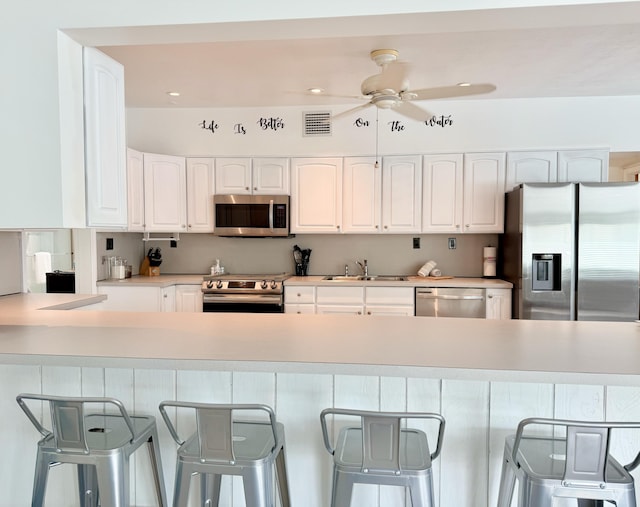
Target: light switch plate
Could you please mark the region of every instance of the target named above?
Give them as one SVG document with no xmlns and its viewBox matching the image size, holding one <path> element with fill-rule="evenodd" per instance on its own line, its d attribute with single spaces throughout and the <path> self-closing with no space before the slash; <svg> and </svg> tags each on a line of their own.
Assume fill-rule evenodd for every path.
<svg viewBox="0 0 640 507">
<path fill-rule="evenodd" d="M 448 238 L 448 248 L 451 249 L 456 249 L 457 243 L 456 238 Z"/>
</svg>

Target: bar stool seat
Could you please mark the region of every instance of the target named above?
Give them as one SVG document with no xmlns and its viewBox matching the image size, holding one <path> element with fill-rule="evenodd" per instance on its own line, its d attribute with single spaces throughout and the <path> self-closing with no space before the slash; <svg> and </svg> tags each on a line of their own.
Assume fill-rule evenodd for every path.
<svg viewBox="0 0 640 507">
<path fill-rule="evenodd" d="M 129 459 L 132 453 L 144 444 L 148 444 L 158 504 L 162 507 L 167 506 L 155 418 L 151 416 L 131 416 L 119 400 L 112 398 L 63 397 L 32 394 L 19 394 L 16 399 L 19 405 L 36 428 L 43 436 L 38 445 L 32 501 L 32 506 L 43 506 L 49 467 L 60 463 L 75 464 L 77 468 L 80 504 L 83 507 L 129 507 Z M 51 414 L 51 430 L 44 427 L 35 416 L 25 400 L 48 402 Z M 86 405 L 101 407 L 102 413 L 85 414 Z M 115 406 L 119 413 L 106 413 L 105 408 Z"/>
<path fill-rule="evenodd" d="M 432 470 L 432 462 L 440 453 L 443 440 L 445 421 L 441 415 L 430 413 L 411 413 L 377 412 L 329 408 L 323 410 L 320 417 L 325 447 L 333 457 L 334 465 L 331 507 L 350 507 L 353 487 L 355 483 L 401 486 L 408 488 L 413 507 L 434 507 L 434 500 Z M 438 421 L 438 433 L 436 451 L 430 453 L 426 434 L 420 430 L 401 427 L 401 421 L 407 419 L 430 419 Z M 334 447 L 329 435 L 326 419 L 330 415 L 342 415 L 360 418 L 360 425 L 341 428 Z"/>
<path fill-rule="evenodd" d="M 284 426 L 276 421 L 274 411 L 268 405 L 248 404 L 217 404 L 165 401 L 158 408 L 172 436 L 178 445 L 173 507 L 184 507 L 188 505 L 189 490 L 192 475 L 201 474 L 200 505 L 219 506 L 221 479 L 223 475 L 242 476 L 246 503 L 247 507 L 271 507 L 275 506 L 274 481 L 274 469 L 278 487 L 281 507 L 290 507 L 290 496 L 286 468 Z M 166 412 L 168 407 L 191 409 L 196 419 L 196 431 L 185 440 L 181 438 Z M 234 419 L 234 412 L 250 412 L 263 415 L 264 420 L 239 421 Z"/>
<path fill-rule="evenodd" d="M 517 480 L 518 486 L 518 507 L 552 507 L 555 498 L 575 498 L 579 507 L 603 507 L 605 501 L 614 503 L 618 507 L 636 507 L 634 481 L 630 473 L 640 462 L 640 452 L 629 465 L 623 466 L 609 454 L 610 431 L 615 428 L 640 428 L 640 423 L 599 422 L 535 418 L 520 421 L 515 435 L 508 436 L 505 441 L 504 456 L 498 500 L 498 507 L 510 507 Z M 543 436 L 536 434 L 525 434 L 525 428 L 530 425 L 552 426 L 564 429 L 564 436 Z"/>
</svg>

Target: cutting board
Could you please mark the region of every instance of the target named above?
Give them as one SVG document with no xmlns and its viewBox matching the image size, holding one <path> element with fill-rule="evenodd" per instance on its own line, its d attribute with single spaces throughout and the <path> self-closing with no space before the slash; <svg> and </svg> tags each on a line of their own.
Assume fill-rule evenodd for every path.
<svg viewBox="0 0 640 507">
<path fill-rule="evenodd" d="M 443 276 L 435 276 L 419 277 L 420 279 L 431 280 L 439 280 L 452 279 L 455 277 L 451 276 L 441 275 Z"/>
</svg>

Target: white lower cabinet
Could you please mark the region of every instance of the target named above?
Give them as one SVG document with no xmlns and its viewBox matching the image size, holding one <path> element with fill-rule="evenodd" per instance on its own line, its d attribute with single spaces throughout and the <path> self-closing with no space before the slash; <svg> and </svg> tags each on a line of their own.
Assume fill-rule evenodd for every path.
<svg viewBox="0 0 640 507">
<path fill-rule="evenodd" d="M 365 315 L 372 315 L 411 316 L 415 315 L 414 300 L 414 287 L 383 287 L 377 286 L 371 287 L 367 286 L 365 289 Z"/>
<path fill-rule="evenodd" d="M 315 306 L 315 286 L 284 286 L 285 313 L 308 314 L 316 313 Z"/>
<path fill-rule="evenodd" d="M 154 287 L 140 286 L 136 287 L 128 286 L 98 286 L 98 293 L 107 295 L 107 299 L 103 303 L 102 310 L 109 311 L 152 312 L 171 312 L 175 311 L 176 293 L 175 286 L 163 287 Z"/>
<path fill-rule="evenodd" d="M 360 286 L 338 287 L 320 286 L 316 288 L 316 313 L 321 314 L 343 314 L 362 315 L 364 311 L 364 287 Z"/>
<path fill-rule="evenodd" d="M 199 285 L 175 285 L 175 312 L 202 312 L 203 308 L 203 300 L 201 286 Z"/>
<path fill-rule="evenodd" d="M 499 319 L 507 320 L 512 318 L 512 289 L 487 289 L 486 294 L 486 319 L 501 320 Z"/>
</svg>

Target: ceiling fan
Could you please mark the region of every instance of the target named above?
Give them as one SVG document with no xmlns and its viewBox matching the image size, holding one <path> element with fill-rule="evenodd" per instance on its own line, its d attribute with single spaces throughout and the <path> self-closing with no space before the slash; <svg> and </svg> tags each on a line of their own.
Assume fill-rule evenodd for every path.
<svg viewBox="0 0 640 507">
<path fill-rule="evenodd" d="M 367 78 L 362 82 L 360 99 L 369 99 L 366 103 L 333 116 L 334 119 L 350 115 L 357 111 L 373 106 L 382 109 L 391 109 L 407 117 L 420 121 L 426 121 L 432 114 L 411 102 L 415 101 L 439 99 L 489 93 L 497 88 L 492 84 L 475 84 L 463 83 L 457 85 L 410 90 L 407 75 L 409 71 L 409 63 L 398 61 L 399 51 L 392 49 L 378 49 L 370 52 L 370 58 L 381 68 L 380 72 Z"/>
</svg>

